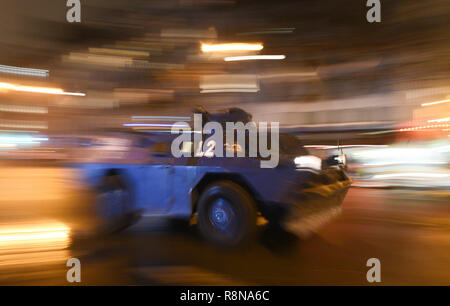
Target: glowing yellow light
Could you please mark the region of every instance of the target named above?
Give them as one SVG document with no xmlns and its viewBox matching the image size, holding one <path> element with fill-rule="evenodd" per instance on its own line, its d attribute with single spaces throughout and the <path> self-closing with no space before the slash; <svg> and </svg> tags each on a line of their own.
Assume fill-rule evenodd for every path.
<svg viewBox="0 0 450 306">
<path fill-rule="evenodd" d="M 45 262 L 52 262 L 54 263 L 66 260 L 68 254 L 66 250 L 70 242 L 70 233 L 71 229 L 64 224 L 52 221 L 42 222 L 31 221 L 30 223 L 25 223 L 13 224 L 9 223 L 4 224 L 0 223 L 0 268 L 3 266 L 23 266 L 27 264 L 33 264 Z"/>
<path fill-rule="evenodd" d="M 0 242 L 15 241 L 21 241 L 40 240 L 44 239 L 44 240 L 48 239 L 67 238 L 69 233 L 65 232 L 44 232 L 42 233 L 33 233 L 18 235 L 13 235 L 2 237 L 0 237 Z"/>
<path fill-rule="evenodd" d="M 10 245 L 12 243 L 20 241 L 30 243 L 34 241 L 44 241 L 48 242 L 56 240 L 63 242 L 67 242 L 69 236 L 70 228 L 60 224 L 44 224 L 44 227 L 33 225 L 26 225 L 19 227 L 7 227 L 3 229 L 0 229 L 0 246 Z"/>
<path fill-rule="evenodd" d="M 225 57 L 224 60 L 228 62 L 229 61 L 241 61 L 260 60 L 282 60 L 286 58 L 286 56 L 284 55 L 254 55 L 252 56 L 241 56 L 229 57 Z"/>
<path fill-rule="evenodd" d="M 9 228 L 5 230 L 0 230 L 0 235 L 8 234 L 25 233 L 29 233 L 50 232 L 67 232 L 71 229 L 65 226 L 57 226 L 51 227 L 50 225 L 46 225 L 49 227 L 34 227 L 30 226 L 28 227 L 24 226 L 19 228 Z"/>
<path fill-rule="evenodd" d="M 65 245 L 68 243 L 70 228 L 67 227 L 61 224 L 43 224 L 41 225 L 35 224 L 23 225 L 20 227 L 3 226 L 3 229 L 0 229 L 0 248 L 5 247 L 11 248 L 24 243 L 28 244 L 37 242 L 42 243 L 55 243 L 60 242 Z"/>
<path fill-rule="evenodd" d="M 46 94 L 67 95 L 80 96 L 85 96 L 85 94 L 83 93 L 79 93 L 65 92 L 61 89 L 59 88 L 37 87 L 31 86 L 17 85 L 9 83 L 0 82 L 0 89 L 16 91 L 25 92 L 39 93 Z"/>
<path fill-rule="evenodd" d="M 214 44 L 208 44 L 202 43 L 201 48 L 203 52 L 213 52 L 234 51 L 258 51 L 263 49 L 263 45 L 259 43 L 236 43 Z"/>
<path fill-rule="evenodd" d="M 450 99 L 446 99 L 448 100 L 443 100 L 439 101 L 431 102 L 421 104 L 421 106 L 428 106 L 432 105 L 445 103 L 450 102 Z"/>
</svg>

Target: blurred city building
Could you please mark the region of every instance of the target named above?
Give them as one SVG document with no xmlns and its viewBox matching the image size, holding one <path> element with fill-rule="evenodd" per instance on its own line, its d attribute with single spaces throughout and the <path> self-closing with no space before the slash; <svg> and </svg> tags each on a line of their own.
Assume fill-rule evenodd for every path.
<svg viewBox="0 0 450 306">
<path fill-rule="evenodd" d="M 67 23 L 66 16 L 67 7 L 60 1 L 50 0 L 42 4 L 19 1 L 1 4 L 4 25 L 0 31 L 0 64 L 49 71 L 43 76 L 6 73 L 0 69 L 1 81 L 15 84 L 59 88 L 66 92 L 86 95 L 53 95 L 0 89 L 1 104 L 0 108 L 2 128 L 15 130 L 25 128 L 38 132 L 59 133 L 95 128 L 120 127 L 134 115 L 189 115 L 193 107 L 200 105 L 212 110 L 236 105 L 252 113 L 255 120 L 280 121 L 281 125 L 299 134 L 303 132 L 343 132 L 351 135 L 337 135 L 341 138 L 355 139 L 355 132 L 371 132 L 402 129 L 413 126 L 417 120 L 433 120 L 448 112 L 449 103 L 424 109 L 421 104 L 450 98 L 448 1 L 439 0 L 423 3 L 408 0 L 383 2 L 381 23 L 368 23 L 365 18 L 367 8 L 359 1 L 348 0 L 336 2 L 322 1 L 193 1 L 182 0 L 158 1 L 113 1 L 99 0 L 82 3 L 82 23 Z M 256 44 L 258 48 L 228 51 L 219 45 L 224 43 Z M 390 134 L 374 134 L 365 138 L 393 138 Z M 207 44 L 220 47 L 211 51 L 201 47 Z"/>
</svg>

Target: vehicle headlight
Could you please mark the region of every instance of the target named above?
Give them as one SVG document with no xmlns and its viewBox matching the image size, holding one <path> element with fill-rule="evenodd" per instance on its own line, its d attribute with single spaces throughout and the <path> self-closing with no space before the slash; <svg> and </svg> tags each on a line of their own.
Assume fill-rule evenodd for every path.
<svg viewBox="0 0 450 306">
<path fill-rule="evenodd" d="M 347 163 L 346 155 L 344 154 L 339 154 L 334 157 L 334 159 L 338 164 L 343 165 L 345 166 Z"/>
<path fill-rule="evenodd" d="M 311 168 L 320 171 L 322 165 L 322 161 L 319 157 L 311 155 L 308 155 L 304 156 L 300 156 L 295 158 L 294 161 L 296 165 L 297 168 Z"/>
</svg>

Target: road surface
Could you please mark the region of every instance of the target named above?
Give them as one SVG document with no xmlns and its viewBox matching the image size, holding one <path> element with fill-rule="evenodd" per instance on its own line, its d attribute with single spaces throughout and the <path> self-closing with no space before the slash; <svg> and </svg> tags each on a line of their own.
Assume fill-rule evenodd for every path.
<svg viewBox="0 0 450 306">
<path fill-rule="evenodd" d="M 174 227 L 163 219 L 153 218 L 143 218 L 136 225 L 117 235 L 100 239 L 71 240 L 68 228 L 48 220 L 42 221 L 53 232 L 39 240 L 21 245 L 8 245 L 8 230 L 0 230 L 0 285 L 68 285 L 66 278 L 66 261 L 73 256 L 81 260 L 81 285 L 291 285 L 370 285 L 365 278 L 368 270 L 366 263 L 369 258 L 378 258 L 381 263 L 381 285 L 450 285 L 450 203 L 447 197 L 433 197 L 430 193 L 413 190 L 396 190 L 351 188 L 343 205 L 342 215 L 325 226 L 314 236 L 307 240 L 298 240 L 292 237 L 270 234 L 261 229 L 258 240 L 242 250 L 227 251 L 212 247 L 200 238 L 194 227 Z M 18 230 L 24 224 L 39 224 L 40 220 L 22 222 L 13 217 L 9 220 L 2 215 L 4 228 Z"/>
</svg>

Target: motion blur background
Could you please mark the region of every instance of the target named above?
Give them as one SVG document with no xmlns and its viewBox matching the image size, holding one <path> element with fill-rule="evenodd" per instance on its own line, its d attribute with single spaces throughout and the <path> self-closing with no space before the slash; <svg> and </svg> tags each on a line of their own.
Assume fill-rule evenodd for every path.
<svg viewBox="0 0 450 306">
<path fill-rule="evenodd" d="M 170 123 L 160 117 L 190 117 L 193 108 L 200 105 L 212 112 L 229 107 L 239 107 L 252 114 L 254 121 L 278 121 L 282 130 L 294 134 L 315 154 L 328 154 L 339 145 L 347 155 L 349 173 L 355 181 L 347 205 L 361 209 L 352 218 L 361 222 L 340 225 L 354 235 L 356 227 L 378 209 L 379 232 L 370 227 L 366 236 L 348 238 L 343 245 L 350 246 L 370 238 L 384 240 L 387 220 L 398 214 L 398 220 L 444 228 L 443 236 L 429 238 L 443 243 L 441 252 L 447 254 L 450 211 L 447 207 L 450 190 L 450 2 L 445 0 L 382 0 L 380 23 L 367 23 L 365 1 L 347 0 L 338 1 L 194 0 L 137 1 L 97 0 L 81 1 L 81 23 L 67 23 L 65 0 L 15 1 L 0 2 L 0 156 L 3 169 L 0 173 L 3 230 L 0 235 L 0 267 L 53 258 L 34 254 L 25 259 L 4 246 L 11 232 L 38 225 L 28 220 L 11 226 L 11 211 L 29 211 L 28 200 L 58 207 L 64 193 L 64 178 L 35 163 L 50 160 L 64 160 L 66 144 L 74 142 L 78 134 L 116 129 L 133 129 L 126 123 L 146 123 L 134 129 L 160 129 L 155 123 Z M 365 274 L 363 262 L 359 268 L 347 267 L 348 277 L 343 279 L 335 273 L 302 279 L 282 280 L 268 277 L 264 282 L 253 270 L 244 275 L 256 283 L 359 283 L 353 272 Z M 432 258 L 421 249 L 415 257 L 419 262 L 436 260 L 435 274 L 427 275 L 425 269 L 415 281 L 449 283 L 447 260 Z M 55 258 L 65 258 L 69 228 L 49 222 L 42 226 L 53 234 L 44 239 L 56 239 Z M 257 50 L 211 50 L 207 47 L 224 43 L 245 43 Z M 403 233 L 407 239 L 400 235 L 386 249 L 409 240 L 417 233 Z M 392 283 L 402 283 L 406 276 L 393 268 Z M 397 253 L 397 257 L 391 254 L 392 268 L 406 259 Z M 393 196 L 409 199 L 403 207 L 397 205 L 400 200 L 391 200 Z M 329 253 L 322 247 L 311 248 L 321 254 Z M 26 160 L 26 166 L 15 167 L 15 162 Z M 365 207 L 369 198 L 377 204 Z M 281 265 L 271 257 L 274 269 Z M 21 271 L 15 280 L 25 279 Z M 396 187 L 391 190 L 370 187 Z"/>
</svg>

